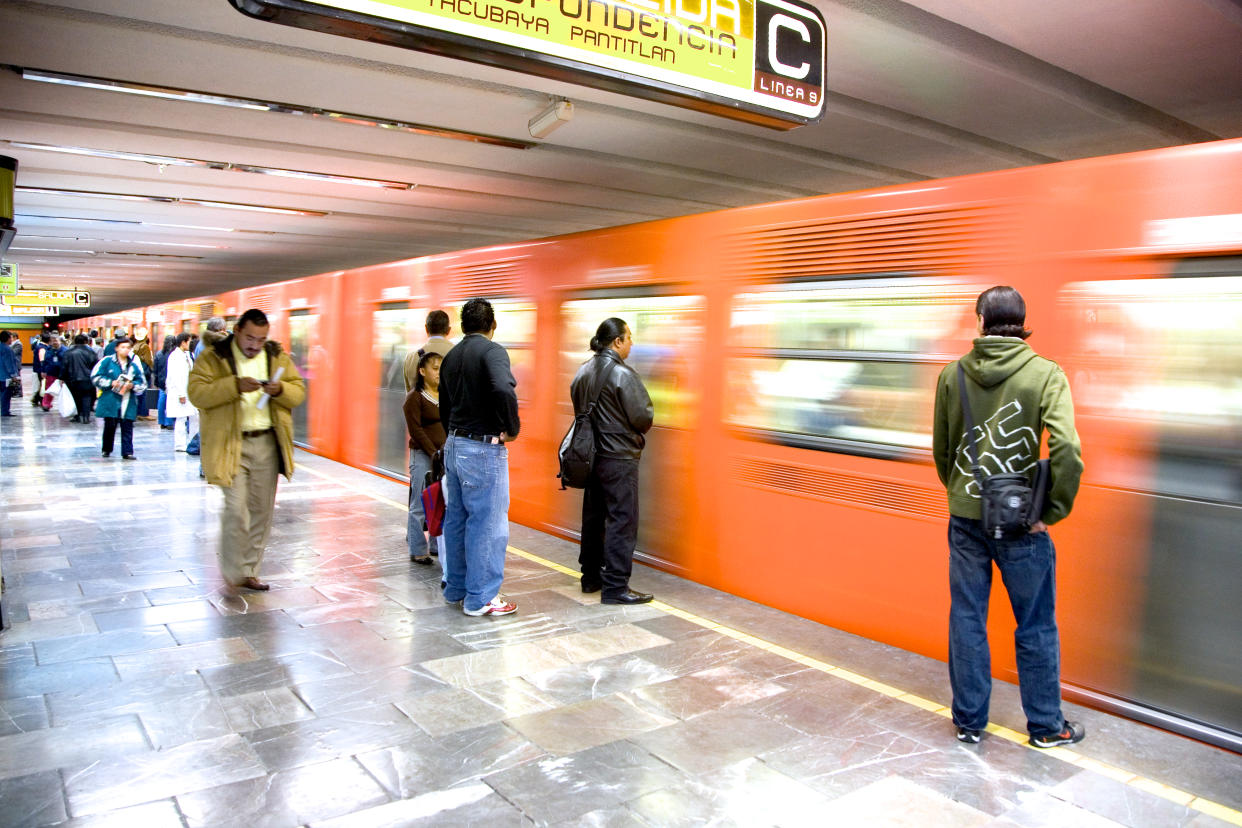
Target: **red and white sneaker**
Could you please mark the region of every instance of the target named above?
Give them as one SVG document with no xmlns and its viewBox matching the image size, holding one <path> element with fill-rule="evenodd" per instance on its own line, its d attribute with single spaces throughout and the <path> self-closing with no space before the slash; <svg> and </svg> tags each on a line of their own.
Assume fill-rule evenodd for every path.
<svg viewBox="0 0 1242 828">
<path fill-rule="evenodd" d="M 487 616 L 501 616 L 510 614 L 516 611 L 517 607 L 515 603 L 510 602 L 501 595 L 498 595 L 476 610 L 463 609 L 464 614 L 472 617 Z"/>
</svg>

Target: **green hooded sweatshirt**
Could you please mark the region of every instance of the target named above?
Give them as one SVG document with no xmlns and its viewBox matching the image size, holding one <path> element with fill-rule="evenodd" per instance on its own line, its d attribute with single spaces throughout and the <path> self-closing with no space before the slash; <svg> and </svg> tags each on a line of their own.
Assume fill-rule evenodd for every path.
<svg viewBox="0 0 1242 828">
<path fill-rule="evenodd" d="M 1039 458 L 1042 431 L 1048 429 L 1052 485 L 1041 520 L 1050 525 L 1068 516 L 1078 490 L 1083 467 L 1080 442 L 1074 424 L 1073 406 L 1067 379 L 1057 364 L 1036 354 L 1021 338 L 990 336 L 974 339 L 972 352 L 946 366 L 939 376 L 936 392 L 932 451 L 939 476 L 947 491 L 950 514 L 979 520 L 981 508 L 977 483 L 972 474 L 966 430 L 958 388 L 957 364 L 961 361 L 967 378 L 967 390 L 975 425 L 978 456 L 984 474 L 1030 473 Z"/>
</svg>

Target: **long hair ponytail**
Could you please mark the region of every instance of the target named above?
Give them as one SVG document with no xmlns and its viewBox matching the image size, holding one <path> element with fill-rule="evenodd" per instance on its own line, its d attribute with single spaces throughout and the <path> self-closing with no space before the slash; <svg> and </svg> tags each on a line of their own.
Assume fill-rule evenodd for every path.
<svg viewBox="0 0 1242 828">
<path fill-rule="evenodd" d="M 617 339 L 625 337 L 626 324 L 621 318 L 611 317 L 603 321 L 599 326 L 595 335 L 590 341 L 589 346 L 592 351 L 598 353 L 606 349 Z"/>
</svg>

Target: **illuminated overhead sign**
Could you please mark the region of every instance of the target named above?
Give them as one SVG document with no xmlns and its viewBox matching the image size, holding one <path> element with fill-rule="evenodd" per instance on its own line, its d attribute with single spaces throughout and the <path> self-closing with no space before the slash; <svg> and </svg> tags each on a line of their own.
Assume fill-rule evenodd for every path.
<svg viewBox="0 0 1242 828">
<path fill-rule="evenodd" d="M 16 295 L 18 287 L 19 270 L 17 263 L 0 263 L 0 296 Z"/>
<path fill-rule="evenodd" d="M 14 306 L 52 305 L 74 307 L 90 307 L 90 295 L 88 291 L 27 289 L 22 288 L 17 290 L 16 294 L 3 297 L 6 305 Z"/>
<path fill-rule="evenodd" d="M 36 316 L 40 317 L 53 316 L 59 316 L 59 308 L 50 306 L 20 306 L 0 306 L 0 315 L 17 316 Z"/>
<path fill-rule="evenodd" d="M 672 104 L 785 130 L 820 119 L 823 111 L 826 29 L 818 9 L 801 0 L 322 0 L 229 0 L 239 11 L 260 19 L 443 55 Z"/>
</svg>

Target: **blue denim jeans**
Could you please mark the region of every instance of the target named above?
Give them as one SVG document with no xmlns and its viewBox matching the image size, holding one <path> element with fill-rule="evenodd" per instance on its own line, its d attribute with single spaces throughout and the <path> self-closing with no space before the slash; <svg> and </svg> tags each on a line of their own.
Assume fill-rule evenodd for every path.
<svg viewBox="0 0 1242 828">
<path fill-rule="evenodd" d="M 412 447 L 409 453 L 409 465 L 410 481 L 407 523 L 407 545 L 409 554 L 412 558 L 429 555 L 427 536 L 423 528 L 425 517 L 421 495 L 425 478 L 431 467 L 431 457 L 421 450 Z"/>
<path fill-rule="evenodd" d="M 478 610 L 498 594 L 502 582 L 508 536 L 509 478 L 506 447 L 502 444 L 488 444 L 450 435 L 445 445 L 445 474 L 443 481 L 446 509 L 444 528 L 445 541 L 443 559 L 446 601 L 464 600 L 464 609 Z"/>
<path fill-rule="evenodd" d="M 987 621 L 993 562 L 998 566 L 1016 621 L 1015 644 L 1021 699 L 1031 736 L 1059 733 L 1063 727 L 1059 674 L 1059 636 L 1055 618 L 1055 548 L 1048 532 L 1029 534 L 1013 540 L 993 540 L 984 534 L 979 520 L 950 516 L 949 528 L 951 604 L 949 638 L 949 670 L 953 696 L 953 722 L 961 727 L 982 731 L 987 725 L 991 685 L 990 654 L 987 638 Z"/>
</svg>

